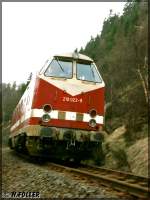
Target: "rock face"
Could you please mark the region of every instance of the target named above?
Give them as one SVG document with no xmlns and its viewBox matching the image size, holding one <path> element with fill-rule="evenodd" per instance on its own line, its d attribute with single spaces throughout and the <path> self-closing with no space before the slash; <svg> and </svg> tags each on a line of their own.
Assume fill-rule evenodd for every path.
<svg viewBox="0 0 150 200">
<path fill-rule="evenodd" d="M 113 169 L 121 170 L 130 171 L 127 161 L 126 154 L 125 148 L 126 150 L 126 144 L 125 140 L 124 135 L 126 131 L 125 127 L 124 126 L 120 126 L 122 127 L 117 128 L 113 133 L 106 138 L 103 144 L 103 149 L 105 156 L 105 163 L 104 167 L 110 168 Z"/>
<path fill-rule="evenodd" d="M 141 139 L 137 141 L 133 144 L 129 146 L 129 144 L 127 140 L 126 139 L 126 134 L 127 130 L 126 130 L 125 126 L 122 126 L 118 128 L 110 135 L 106 135 L 108 136 L 104 138 L 103 149 L 105 156 L 105 163 L 103 167 L 119 170 L 131 172 L 142 176 L 148 176 L 148 138 Z"/>
<path fill-rule="evenodd" d="M 148 176 L 148 138 L 143 138 L 145 139 L 142 139 L 138 141 L 133 145 L 128 148 L 127 151 L 127 156 L 128 162 L 130 166 L 131 170 L 134 174 L 137 174 L 143 176 Z"/>
</svg>

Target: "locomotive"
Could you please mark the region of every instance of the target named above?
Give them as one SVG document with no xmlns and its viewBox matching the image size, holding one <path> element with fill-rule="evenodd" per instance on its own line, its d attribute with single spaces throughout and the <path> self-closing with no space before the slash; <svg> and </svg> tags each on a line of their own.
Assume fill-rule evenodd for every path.
<svg viewBox="0 0 150 200">
<path fill-rule="evenodd" d="M 77 161 L 88 159 L 92 157 L 95 150 L 101 148 L 102 142 L 102 134 L 101 134 L 104 118 L 104 94 L 105 84 L 93 60 L 87 56 L 76 52 L 66 54 L 56 55 L 51 59 L 48 59 L 40 71 L 34 75 L 32 77 L 24 93 L 16 107 L 13 113 L 12 120 L 12 125 L 10 131 L 9 142 L 10 148 L 23 152 L 27 152 L 30 156 L 48 156 L 66 160 L 69 159 L 73 159 Z"/>
</svg>

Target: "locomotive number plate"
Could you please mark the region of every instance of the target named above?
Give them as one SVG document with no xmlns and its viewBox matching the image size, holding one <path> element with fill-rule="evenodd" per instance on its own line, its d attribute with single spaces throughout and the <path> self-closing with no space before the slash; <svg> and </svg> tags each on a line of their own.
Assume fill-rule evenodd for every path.
<svg viewBox="0 0 150 200">
<path fill-rule="evenodd" d="M 63 97 L 62 101 L 64 102 L 68 102 L 79 103 L 77 102 L 82 103 L 83 102 L 82 98 L 70 97 Z"/>
</svg>

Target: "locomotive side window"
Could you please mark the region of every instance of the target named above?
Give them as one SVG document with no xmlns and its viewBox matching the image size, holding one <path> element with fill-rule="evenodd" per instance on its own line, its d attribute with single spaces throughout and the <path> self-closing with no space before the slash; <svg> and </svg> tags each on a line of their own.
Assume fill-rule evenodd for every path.
<svg viewBox="0 0 150 200">
<path fill-rule="evenodd" d="M 73 70 L 72 67 L 73 69 L 72 62 L 70 61 L 66 61 L 55 59 L 54 58 L 48 67 L 45 72 L 45 76 L 65 78 L 72 78 L 73 74 Z"/>
<path fill-rule="evenodd" d="M 77 79 L 82 80 L 88 81 L 101 83 L 102 81 L 101 77 L 99 75 L 95 66 L 93 65 L 95 64 L 87 64 L 81 63 L 77 63 Z"/>
</svg>

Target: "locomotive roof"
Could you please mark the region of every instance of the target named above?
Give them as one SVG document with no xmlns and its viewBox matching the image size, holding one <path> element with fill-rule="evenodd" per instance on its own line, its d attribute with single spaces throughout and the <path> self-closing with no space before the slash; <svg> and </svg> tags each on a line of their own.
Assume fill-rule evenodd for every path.
<svg viewBox="0 0 150 200">
<path fill-rule="evenodd" d="M 71 58 L 79 60 L 85 60 L 91 62 L 93 62 L 93 60 L 89 57 L 85 55 L 75 52 L 71 53 L 68 53 L 55 55 L 54 57 L 67 58 Z"/>
</svg>

